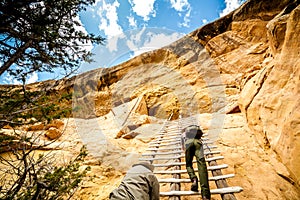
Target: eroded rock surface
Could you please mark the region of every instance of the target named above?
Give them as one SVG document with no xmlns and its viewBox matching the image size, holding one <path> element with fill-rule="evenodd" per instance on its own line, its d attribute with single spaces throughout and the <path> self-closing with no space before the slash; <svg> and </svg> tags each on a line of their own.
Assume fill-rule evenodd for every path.
<svg viewBox="0 0 300 200">
<path fill-rule="evenodd" d="M 86 199 L 107 199 L 109 192 L 117 186 L 131 164 L 137 160 L 148 146 L 148 142 L 153 139 L 153 134 L 160 130 L 163 123 L 162 118 L 166 118 L 173 112 L 172 120 L 177 120 L 180 114 L 184 117 L 201 113 L 198 119 L 205 131 L 211 133 L 224 154 L 226 163 L 230 165 L 228 172 L 237 174 L 235 178 L 229 180 L 229 184 L 244 187 L 244 192 L 237 194 L 238 199 L 283 199 L 295 200 L 299 199 L 300 169 L 300 53 L 300 10 L 299 1 L 289 0 L 279 0 L 269 1 L 249 0 L 239 8 L 226 16 L 198 29 L 179 40 L 161 49 L 145 53 L 115 67 L 90 71 L 68 80 L 52 81 L 37 84 L 55 91 L 64 90 L 73 92 L 73 104 L 75 121 L 69 124 L 66 134 L 61 135 L 60 140 L 66 139 L 68 151 L 77 152 L 79 144 L 89 144 L 88 150 L 92 155 L 87 163 L 92 165 L 91 177 L 97 175 L 92 182 L 87 181 L 75 197 Z M 210 123 L 211 119 L 225 120 L 221 128 L 212 127 Z M 140 99 L 139 107 L 132 111 L 136 99 Z M 220 114 L 225 116 L 218 119 Z M 71 143 L 74 138 L 75 146 Z"/>
</svg>

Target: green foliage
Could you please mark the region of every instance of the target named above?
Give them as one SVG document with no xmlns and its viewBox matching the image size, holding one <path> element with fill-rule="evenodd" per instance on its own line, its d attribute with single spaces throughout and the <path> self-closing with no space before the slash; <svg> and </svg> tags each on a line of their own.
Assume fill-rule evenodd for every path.
<svg viewBox="0 0 300 200">
<path fill-rule="evenodd" d="M 0 143 L 2 143 L 4 141 L 9 141 L 15 139 L 15 137 L 14 136 L 4 135 L 0 134 Z"/>
<path fill-rule="evenodd" d="M 91 53 L 86 50 L 85 46 L 91 43 L 96 44 L 102 44 L 104 40 L 102 37 L 84 33 L 77 26 L 81 26 L 77 18 L 80 11 L 85 10 L 86 6 L 94 4 L 95 0 L 41 0 L 9 1 L 5 0 L 0 2 L 0 76 L 6 71 L 24 84 L 20 86 L 14 86 L 0 87 L 0 128 L 7 124 L 13 127 L 17 127 L 38 121 L 46 123 L 58 118 L 71 116 L 71 107 L 72 93 L 67 91 L 51 91 L 48 84 L 48 89 L 27 89 L 26 78 L 34 72 L 46 72 L 63 71 L 67 77 L 76 71 L 82 61 L 91 61 Z M 0 152 L 8 151 L 9 156 L 0 153 L 0 199 L 50 199 L 67 199 L 71 197 L 87 172 L 88 168 L 81 170 L 81 164 L 86 154 L 86 149 L 82 150 L 76 158 L 65 165 L 57 165 L 54 152 L 48 151 L 37 157 L 37 151 L 46 148 L 48 144 L 36 144 L 40 139 L 41 133 L 29 133 L 36 136 L 22 136 L 13 131 L 12 136 L 0 135 Z"/>
<path fill-rule="evenodd" d="M 53 200 L 70 198 L 74 193 L 80 184 L 80 183 L 90 169 L 89 167 L 82 168 L 82 163 L 87 154 L 85 147 L 83 147 L 78 156 L 67 164 L 62 166 L 56 166 L 49 162 L 53 160 L 48 154 L 40 154 L 37 158 L 33 156 L 34 152 L 33 150 L 14 152 L 16 160 L 5 160 L 1 154 L 0 158 L 3 163 L 10 163 L 11 168 L 7 170 L 1 182 L 2 186 L 0 196 L 1 199 L 16 199 L 21 200 L 34 199 Z M 18 167 L 17 173 L 13 165 L 17 163 Z M 17 179 L 11 176 L 11 174 L 17 175 Z"/>
<path fill-rule="evenodd" d="M 55 69 L 62 69 L 68 75 L 74 72 L 78 67 L 82 61 L 90 61 L 91 53 L 84 48 L 90 43 L 102 44 L 104 40 L 102 37 L 84 33 L 78 27 L 82 25 L 78 20 L 78 13 L 86 8 L 86 6 L 94 4 L 95 0 L 30 0 L 26 1 L 0 1 L 0 57 L 1 61 L 0 71 L 0 75 L 7 71 L 20 81 L 24 81 L 28 74 L 35 72 L 54 72 Z"/>
<path fill-rule="evenodd" d="M 58 165 L 55 157 L 48 155 L 52 154 L 55 156 L 54 152 L 42 154 L 37 158 L 34 156 L 39 149 L 47 148 L 48 144 L 36 146 L 35 141 L 39 140 L 40 133 L 34 133 L 34 137 L 30 135 L 18 135 L 15 131 L 14 135 L 0 135 L 0 165 L 6 167 L 0 168 L 0 199 L 44 199 L 66 199 L 72 196 L 85 176 L 89 168 L 82 169 L 81 164 L 84 158 L 87 154 L 84 148 L 75 159 L 64 165 Z M 0 105 L 0 110 L 2 122 L 0 120 L 0 125 L 2 126 L 8 123 L 12 126 L 16 125 L 20 126 L 26 123 L 35 123 L 38 121 L 47 123 L 54 119 L 71 116 L 71 108 L 72 93 L 64 91 L 50 91 L 40 90 L 24 91 L 24 88 L 10 86 L 12 87 L 0 87 L 0 94 L 1 98 Z M 12 156 L 6 157 L 1 153 L 8 150 Z M 31 117 L 35 119 L 30 121 Z"/>
<path fill-rule="evenodd" d="M 27 124 L 35 123 L 36 121 L 45 122 L 49 122 L 54 119 L 58 119 L 71 116 L 72 110 L 71 102 L 72 98 L 72 93 L 68 92 L 54 93 L 42 91 L 26 91 L 26 97 L 23 91 L 19 87 L 7 90 L 0 90 L 0 95 L 1 99 L 0 104 L 0 118 L 7 120 L 0 122 L 0 128 L 7 124 L 7 123 L 11 122 L 9 125 L 13 127 L 17 125 L 24 124 L 25 120 Z"/>
</svg>

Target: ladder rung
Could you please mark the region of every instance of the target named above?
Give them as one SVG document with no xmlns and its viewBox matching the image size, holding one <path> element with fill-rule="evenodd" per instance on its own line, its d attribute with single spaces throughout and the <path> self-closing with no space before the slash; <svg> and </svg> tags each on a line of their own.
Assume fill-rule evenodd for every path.
<svg viewBox="0 0 300 200">
<path fill-rule="evenodd" d="M 224 174 L 226 175 L 222 175 L 210 177 L 209 178 L 210 181 L 214 181 L 218 180 L 223 179 L 231 178 L 235 176 L 235 174 Z"/>
<path fill-rule="evenodd" d="M 157 137 L 157 139 L 171 139 L 180 138 L 180 135 L 162 135 L 161 137 Z M 165 137 L 162 137 L 163 136 Z"/>
<path fill-rule="evenodd" d="M 171 150 L 177 150 L 182 148 L 178 146 L 177 147 L 173 147 L 163 148 L 151 148 L 145 149 L 148 151 L 156 151 Z"/>
<path fill-rule="evenodd" d="M 210 191 L 211 194 L 223 194 L 234 193 L 238 193 L 244 190 L 242 188 L 238 186 L 233 186 L 235 187 L 228 187 L 224 188 L 212 189 Z M 185 191 L 172 191 L 168 192 L 160 192 L 160 196 L 182 196 L 197 195 L 201 195 L 201 192 Z"/>
<path fill-rule="evenodd" d="M 149 144 L 160 144 L 168 142 L 172 142 L 170 143 L 175 142 L 181 142 L 181 139 L 179 138 L 175 138 L 173 139 L 157 139 L 153 141 L 149 142 Z M 203 141 L 209 141 L 210 143 L 209 138 L 202 138 Z"/>
<path fill-rule="evenodd" d="M 154 137 L 162 137 L 160 136 L 168 137 L 172 136 L 181 137 L 181 133 L 171 133 L 173 134 L 167 133 L 159 133 L 154 135 L 156 136 Z M 208 135 L 209 134 L 205 133 L 201 136 L 203 137 L 207 137 Z"/>
<path fill-rule="evenodd" d="M 158 137 L 168 137 L 172 136 L 181 137 L 181 134 L 179 133 L 170 133 L 172 134 L 168 133 L 160 133 L 153 136 Z"/>
<path fill-rule="evenodd" d="M 168 135 L 164 135 L 156 136 L 155 137 L 156 140 L 163 139 L 170 139 L 181 138 L 181 136 L 177 134 L 172 134 Z"/>
<path fill-rule="evenodd" d="M 167 157 L 161 157 L 147 158 L 139 158 L 140 161 L 147 161 L 162 160 L 169 160 L 178 159 L 183 157 L 185 156 L 180 155 L 179 156 Z"/>
<path fill-rule="evenodd" d="M 179 130 L 179 127 L 176 125 L 172 126 L 170 126 L 165 129 L 166 130 Z"/>
<path fill-rule="evenodd" d="M 153 164 L 154 167 L 166 167 L 179 166 L 186 165 L 186 163 L 184 162 L 174 162 L 170 163 L 165 163 L 157 164 Z M 206 162 L 209 162 L 213 160 L 214 158 L 214 160 L 223 159 L 223 156 L 222 158 L 214 157 L 210 159 L 211 160 L 206 159 Z M 193 163 L 196 163 L 196 160 L 193 160 Z M 154 161 L 152 160 L 144 160 L 147 161 Z"/>
<path fill-rule="evenodd" d="M 191 180 L 189 179 L 181 179 L 171 178 L 167 178 L 165 179 L 158 179 L 158 182 L 161 183 L 191 183 Z M 215 176 L 207 178 L 210 180 L 208 181 L 214 181 L 222 179 L 231 178 L 235 176 L 234 174 L 227 174 L 225 175 Z"/>
<path fill-rule="evenodd" d="M 173 150 L 180 149 L 181 151 L 181 146 L 176 146 L 178 147 L 174 147 L 160 148 L 151 148 L 145 149 L 148 151 L 158 151 L 169 150 Z M 217 148 L 217 146 L 210 146 L 204 145 L 204 150 L 208 149 L 209 148 L 210 149 Z"/>
<path fill-rule="evenodd" d="M 178 174 L 187 173 L 187 171 L 185 170 L 162 170 L 160 171 L 154 171 L 155 174 Z M 226 168 L 229 166 L 226 164 L 222 164 L 220 165 L 213 166 L 209 166 L 208 165 L 207 170 L 217 170 Z M 196 168 L 193 170 L 196 172 L 199 170 Z"/>
<path fill-rule="evenodd" d="M 181 149 L 180 151 L 176 151 L 162 152 L 152 153 L 146 154 L 142 154 L 142 156 L 150 156 L 163 155 L 178 154 L 182 154 L 183 152 Z"/>
<path fill-rule="evenodd" d="M 151 142 L 148 143 L 150 144 L 160 144 L 170 142 L 181 142 L 181 140 L 179 139 L 157 139 L 159 140 L 155 140 Z"/>
<path fill-rule="evenodd" d="M 180 154 L 182 155 L 167 157 L 160 157 L 144 158 L 139 158 L 139 160 L 143 161 L 147 161 L 162 160 L 171 160 L 175 159 L 184 158 L 185 156 L 184 154 Z M 217 160 L 224 159 L 224 157 L 223 156 L 219 156 L 217 157 L 213 157 L 204 159 L 207 161 L 205 162 L 208 162 Z"/>
<path fill-rule="evenodd" d="M 217 156 L 215 157 L 205 158 L 206 162 L 214 161 L 224 159 L 224 156 Z"/>
<path fill-rule="evenodd" d="M 172 133 L 176 132 L 179 133 L 182 131 L 176 127 L 177 128 L 171 128 L 165 129 L 165 132 L 169 133 L 173 132 Z"/>
<path fill-rule="evenodd" d="M 178 141 L 177 142 L 173 142 L 168 144 L 154 144 L 148 146 L 150 147 L 157 147 L 166 146 L 177 145 L 182 142 Z"/>
<path fill-rule="evenodd" d="M 194 122 L 180 122 L 180 126 L 183 128 L 187 128 L 185 127 L 192 125 L 198 125 Z"/>
</svg>

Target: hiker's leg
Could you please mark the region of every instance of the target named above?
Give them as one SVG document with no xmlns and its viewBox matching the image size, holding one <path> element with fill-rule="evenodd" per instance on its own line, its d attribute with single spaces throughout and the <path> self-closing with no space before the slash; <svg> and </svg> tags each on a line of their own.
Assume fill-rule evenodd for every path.
<svg viewBox="0 0 300 200">
<path fill-rule="evenodd" d="M 185 146 L 186 150 L 185 153 L 186 167 L 188 174 L 191 180 L 196 177 L 193 167 L 193 158 L 195 154 L 195 147 L 192 140 L 188 140 L 188 142 L 187 140 Z"/>
<path fill-rule="evenodd" d="M 210 199 L 211 194 L 210 193 L 208 178 L 208 173 L 206 164 L 204 156 L 203 147 L 201 143 L 199 142 L 197 142 L 196 146 L 195 144 L 196 150 L 195 154 L 197 161 L 198 171 L 200 182 L 200 184 L 202 196 L 204 196 L 209 199 Z"/>
</svg>

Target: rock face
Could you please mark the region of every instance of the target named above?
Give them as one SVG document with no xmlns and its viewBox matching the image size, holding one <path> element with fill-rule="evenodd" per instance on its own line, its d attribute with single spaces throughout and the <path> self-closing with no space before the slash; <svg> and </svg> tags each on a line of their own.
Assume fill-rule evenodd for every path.
<svg viewBox="0 0 300 200">
<path fill-rule="evenodd" d="M 124 164 L 123 169 L 127 167 L 125 160 L 136 160 L 151 138 L 152 133 L 158 130 L 161 124 L 154 126 L 151 120 L 155 118 L 166 118 L 173 112 L 172 119 L 177 119 L 180 114 L 184 117 L 199 113 L 212 117 L 212 113 L 227 114 L 226 119 L 235 119 L 224 127 L 223 133 L 220 138 L 219 145 L 229 154 L 228 163 L 234 164 L 234 173 L 238 174 L 239 180 L 231 183 L 243 186 L 246 190 L 238 199 L 297 199 L 300 195 L 295 186 L 299 187 L 300 183 L 300 49 L 300 10 L 299 1 L 293 0 L 275 0 L 271 1 L 249 0 L 236 10 L 221 18 L 196 30 L 168 46 L 154 51 L 145 53 L 117 66 L 108 69 L 97 69 L 80 75 L 69 80 L 60 80 L 59 84 L 49 83 L 49 87 L 55 85 L 51 90 L 73 90 L 73 114 L 75 118 L 85 118 L 79 119 L 87 136 L 86 143 L 93 143 L 94 138 L 99 136 L 96 132 L 103 132 L 103 138 L 108 137 L 112 147 L 109 152 L 98 147 L 105 144 L 95 145 L 94 150 L 98 152 L 98 158 L 102 159 L 101 163 L 113 164 L 118 163 Z M 87 118 L 97 124 L 102 120 L 105 127 L 103 131 L 98 128 L 89 131 L 90 127 L 87 123 Z M 128 114 L 137 99 L 141 99 L 132 115 Z M 138 148 L 138 153 L 128 156 L 126 150 L 135 152 Z M 213 129 L 209 124 L 203 126 L 207 130 Z M 266 186 L 270 182 L 271 189 L 261 188 Z M 130 119 L 128 123 L 124 123 L 126 118 Z M 115 157 L 122 160 L 114 162 Z M 269 178 L 261 180 L 262 175 Z M 107 122 L 111 119 L 118 119 L 111 122 Z M 202 121 L 208 120 L 204 116 Z M 150 135 L 142 135 L 146 132 Z M 120 176 L 116 182 L 120 182 Z M 105 195 L 110 192 L 105 191 Z"/>
<path fill-rule="evenodd" d="M 179 115 L 186 116 L 198 113 L 227 113 L 242 112 L 249 128 L 258 144 L 267 151 L 271 150 L 277 154 L 278 158 L 288 169 L 289 173 L 277 173 L 293 184 L 300 186 L 300 111 L 300 79 L 300 41 L 299 37 L 300 29 L 300 10 L 299 1 L 287 0 L 261 1 L 257 0 L 250 0 L 228 15 L 216 21 L 202 27 L 170 45 L 154 51 L 145 53 L 113 68 L 89 72 L 77 78 L 74 86 L 80 86 L 75 99 L 84 110 L 85 114 L 80 113 L 80 117 L 85 117 L 105 115 L 115 106 L 129 102 L 138 97 L 144 97 L 148 115 L 166 119 L 173 112 L 173 119 L 177 119 Z M 133 138 L 137 134 L 133 132 L 128 138 Z M 127 127 L 127 132 L 133 131 Z M 120 135 L 125 134 L 124 130 Z"/>
<path fill-rule="evenodd" d="M 300 84 L 300 56 L 299 37 L 296 36 L 300 29 L 300 24 L 299 20 L 300 14 L 300 7 L 291 5 L 267 23 L 267 35 L 270 53 L 273 59 L 267 64 L 254 76 L 245 84 L 240 96 L 239 102 L 241 109 L 246 115 L 249 127 L 253 130 L 260 139 L 258 141 L 267 148 L 271 148 L 276 151 L 283 163 L 288 167 L 295 182 L 299 185 L 300 175 L 300 140 L 299 136 L 300 124 L 300 116 L 299 112 L 300 104 L 300 92 L 299 88 Z"/>
<path fill-rule="evenodd" d="M 232 13 L 193 32 L 174 43 L 161 49 L 145 53 L 113 68 L 89 72 L 77 78 L 75 82 L 75 93 L 79 95 L 74 100 L 84 112 L 79 112 L 81 117 L 94 117 L 107 114 L 114 107 L 138 97 L 144 97 L 149 115 L 161 118 L 165 118 L 173 112 L 173 119 L 178 118 L 179 114 L 186 116 L 197 113 L 230 112 L 244 112 L 249 127 L 255 134 L 260 145 L 267 149 L 270 148 L 276 152 L 280 159 L 289 169 L 291 178 L 299 185 L 300 175 L 299 102 L 299 68 L 300 62 L 299 29 L 299 2 L 290 0 L 261 1 L 251 0 Z"/>
<path fill-rule="evenodd" d="M 249 127 L 255 134 L 260 144 L 267 149 L 270 148 L 275 151 L 284 164 L 289 168 L 291 178 L 299 185 L 300 175 L 299 171 L 300 167 L 299 109 L 300 96 L 299 92 L 300 54 L 299 37 L 297 37 L 300 30 L 300 25 L 299 21 L 300 11 L 299 2 L 293 1 L 254 1 L 248 1 L 237 10 L 219 20 L 218 20 L 190 34 L 203 45 L 218 64 L 226 87 L 231 87 L 231 95 L 230 99 L 237 94 L 238 101 L 240 109 L 245 114 Z"/>
<path fill-rule="evenodd" d="M 299 135 L 300 127 L 299 109 L 300 63 L 300 41 L 298 36 L 300 31 L 300 11 L 299 2 L 286 0 L 266 1 L 251 0 L 247 2 L 237 10 L 222 18 L 195 31 L 178 41 L 164 48 L 137 57 L 115 68 L 111 75 L 117 81 L 107 87 L 111 89 L 112 99 L 132 99 L 139 96 L 144 95 L 150 116 L 165 117 L 173 111 L 175 112 L 175 119 L 179 114 L 188 115 L 193 109 L 200 113 L 225 112 L 238 101 L 239 108 L 245 115 L 249 127 L 254 133 L 260 145 L 267 149 L 270 148 L 275 151 L 290 172 L 290 178 L 299 185 L 300 175 L 300 139 Z M 148 75 L 141 77 L 141 72 Z"/>
</svg>

